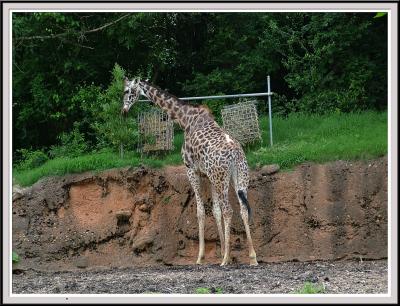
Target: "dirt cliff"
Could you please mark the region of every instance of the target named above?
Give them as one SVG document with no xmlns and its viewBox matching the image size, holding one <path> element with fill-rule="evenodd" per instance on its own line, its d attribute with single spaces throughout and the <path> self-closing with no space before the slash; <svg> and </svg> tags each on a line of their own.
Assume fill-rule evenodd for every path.
<svg viewBox="0 0 400 306">
<path fill-rule="evenodd" d="M 115 267 L 157 265 L 193 264 L 196 260 L 198 249 L 198 234 L 195 199 L 183 166 L 160 169 L 134 168 L 113 169 L 100 173 L 88 173 L 43 179 L 14 199 L 12 224 L 13 236 L 13 249 L 22 257 L 18 267 L 52 270 L 107 266 Z M 251 229 L 259 262 L 299 261 L 354 258 L 370 259 L 387 258 L 387 156 L 376 160 L 355 162 L 339 161 L 323 164 L 304 163 L 291 171 L 280 172 L 269 175 L 262 171 L 252 171 L 249 192 L 249 202 L 252 208 L 254 219 Z M 203 177 L 202 195 L 206 208 L 206 263 L 220 263 L 220 247 L 212 211 L 211 195 L 208 181 Z M 230 199 L 234 212 L 231 240 L 233 262 L 248 263 L 246 236 L 239 212 L 239 206 L 234 192 L 230 189 Z"/>
</svg>

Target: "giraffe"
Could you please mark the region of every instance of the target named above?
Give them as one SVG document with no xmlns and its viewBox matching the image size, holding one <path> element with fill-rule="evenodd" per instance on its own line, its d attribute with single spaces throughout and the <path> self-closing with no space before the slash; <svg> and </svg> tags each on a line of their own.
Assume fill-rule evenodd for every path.
<svg viewBox="0 0 400 306">
<path fill-rule="evenodd" d="M 171 119 L 178 123 L 184 131 L 184 141 L 181 151 L 182 156 L 190 183 L 194 191 L 197 204 L 197 213 L 199 232 L 199 251 L 196 264 L 202 264 L 205 258 L 204 254 L 205 250 L 204 233 L 205 211 L 203 202 L 200 196 L 200 175 L 205 173 L 211 184 L 211 188 L 213 204 L 213 215 L 216 221 L 221 247 L 222 267 L 230 263 L 230 234 L 233 211 L 228 200 L 228 191 L 231 179 L 240 205 L 240 212 L 244 225 L 248 242 L 250 265 L 257 265 L 256 253 L 254 249 L 250 231 L 249 223 L 251 219 L 251 210 L 247 198 L 247 192 L 249 181 L 248 166 L 244 152 L 240 144 L 226 133 L 215 121 L 209 109 L 202 105 L 193 105 L 185 103 L 176 97 L 145 80 L 135 79 L 130 81 L 125 77 L 124 84 L 123 106 L 120 113 L 127 113 L 133 104 L 138 100 L 141 94 L 168 113 Z M 222 216 L 224 223 L 224 229 L 222 225 Z"/>
</svg>

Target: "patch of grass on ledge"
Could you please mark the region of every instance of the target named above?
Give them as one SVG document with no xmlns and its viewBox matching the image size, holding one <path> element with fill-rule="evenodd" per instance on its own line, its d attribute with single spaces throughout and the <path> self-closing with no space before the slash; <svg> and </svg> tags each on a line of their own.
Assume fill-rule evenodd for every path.
<svg viewBox="0 0 400 306">
<path fill-rule="evenodd" d="M 135 167 L 143 164 L 155 168 L 161 167 L 167 163 L 170 165 L 174 165 L 182 163 L 177 156 L 171 155 L 165 156 L 165 159 L 155 159 L 145 158 L 141 159 L 137 154 L 130 152 L 123 158 L 120 158 L 119 154 L 110 152 L 104 152 L 102 153 L 93 153 L 74 158 L 58 158 L 50 160 L 41 166 L 33 169 L 21 171 L 13 169 L 13 177 L 18 184 L 22 186 L 28 186 L 33 184 L 43 177 L 54 176 L 61 176 L 67 174 L 80 173 L 88 171 L 100 171 L 113 168 L 119 168 L 129 166 Z"/>
<path fill-rule="evenodd" d="M 287 118 L 273 117 L 273 135 L 274 145 L 270 148 L 268 122 L 267 117 L 261 117 L 260 124 L 263 140 L 261 144 L 256 145 L 246 148 L 246 155 L 251 168 L 262 165 L 276 163 L 280 165 L 281 169 L 289 169 L 301 163 L 308 161 L 320 163 L 339 159 L 344 160 L 373 159 L 387 154 L 387 112 L 368 112 L 345 114 L 315 115 L 293 114 Z M 43 177 L 73 173 L 79 173 L 92 170 L 97 171 L 113 168 L 144 165 L 157 168 L 168 165 L 177 165 L 182 163 L 180 151 L 183 141 L 183 133 L 176 133 L 174 141 L 175 150 L 168 154 L 151 156 L 141 159 L 137 153 L 127 152 L 122 160 L 117 153 L 107 152 L 89 154 L 75 158 L 60 158 L 49 161 L 37 168 L 23 171 L 13 170 L 13 176 L 16 182 L 22 186 L 31 185 Z"/>
<path fill-rule="evenodd" d="M 79 173 L 92 170 L 101 171 L 110 168 L 119 167 L 123 167 L 127 165 L 131 165 L 135 166 L 139 164 L 137 159 L 122 160 L 117 158 L 117 154 L 110 153 L 94 153 L 74 158 L 58 158 L 50 160 L 43 165 L 34 169 L 19 171 L 14 169 L 13 176 L 18 184 L 25 186 L 30 185 L 37 181 L 42 177 L 62 175 L 70 173 Z"/>
<path fill-rule="evenodd" d="M 251 150 L 246 150 L 248 160 L 251 167 L 267 164 L 279 164 L 282 169 L 288 169 L 307 161 L 320 163 L 335 160 L 366 160 L 384 156 L 388 152 L 387 133 L 387 112 L 368 112 L 347 114 L 311 115 L 292 114 L 287 118 L 273 118 L 273 147 L 269 143 L 269 131 L 267 118 L 261 118 L 263 144 Z"/>
</svg>

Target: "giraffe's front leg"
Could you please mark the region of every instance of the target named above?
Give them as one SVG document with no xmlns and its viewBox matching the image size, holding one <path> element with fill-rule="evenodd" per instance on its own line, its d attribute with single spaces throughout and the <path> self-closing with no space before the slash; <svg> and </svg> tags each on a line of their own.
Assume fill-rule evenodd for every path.
<svg viewBox="0 0 400 306">
<path fill-rule="evenodd" d="M 225 251 L 223 259 L 221 266 L 224 266 L 230 263 L 230 235 L 231 221 L 233 213 L 232 208 L 229 206 L 223 206 L 223 213 L 225 229 Z"/>
<path fill-rule="evenodd" d="M 204 236 L 204 232 L 205 212 L 204 205 L 201 199 L 200 194 L 200 180 L 199 176 L 192 168 L 188 168 L 187 172 L 188 174 L 189 180 L 193 189 L 194 189 L 197 205 L 197 213 L 199 229 L 199 251 L 198 258 L 196 264 L 202 264 L 204 259 L 205 247 Z"/>
</svg>

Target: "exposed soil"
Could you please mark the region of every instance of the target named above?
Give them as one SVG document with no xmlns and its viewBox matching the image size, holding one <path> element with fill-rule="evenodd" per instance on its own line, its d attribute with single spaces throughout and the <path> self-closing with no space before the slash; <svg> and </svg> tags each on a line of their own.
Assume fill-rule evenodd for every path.
<svg viewBox="0 0 400 306">
<path fill-rule="evenodd" d="M 144 267 L 170 265 L 186 265 L 195 263 L 198 250 L 198 235 L 195 199 L 187 178 L 184 167 L 170 167 L 160 170 L 141 168 L 115 169 L 96 174 L 90 173 L 48 178 L 17 194 L 13 203 L 13 249 L 22 257 L 15 269 L 25 270 L 30 269 L 56 271 L 76 269 Z M 321 165 L 309 163 L 301 165 L 292 171 L 269 174 L 262 170 L 252 171 L 249 192 L 249 201 L 255 217 L 251 229 L 259 263 L 298 261 L 354 259 L 387 259 L 387 156 L 376 160 L 355 162 L 337 161 Z M 221 263 L 220 250 L 215 223 L 211 211 L 212 204 L 208 183 L 205 178 L 202 193 L 206 208 L 206 263 L 211 264 Z M 233 264 L 248 264 L 246 237 L 236 197 L 231 189 L 230 201 L 235 212 L 231 237 Z M 279 266 L 262 265 L 253 271 L 259 277 L 271 277 L 270 269 L 279 272 Z M 177 275 L 178 282 L 180 273 L 185 274 L 185 267 L 167 268 Z M 107 272 L 104 277 L 113 272 L 131 274 L 133 270 L 122 270 Z M 213 276 L 214 267 L 205 268 Z M 234 275 L 243 270 L 227 270 Z M 83 278 L 86 272 L 80 272 Z"/>
<path fill-rule="evenodd" d="M 281 293 L 294 293 L 303 287 L 306 282 L 311 282 L 317 287 L 324 288 L 321 293 L 345 293 L 349 294 L 372 293 L 387 293 L 387 260 L 369 261 L 322 261 L 310 263 L 298 262 L 274 263 L 265 263 L 253 268 L 247 265 L 234 265 L 226 267 L 221 267 L 217 265 L 197 266 L 192 265 L 168 267 L 138 268 L 119 268 L 88 270 L 69 272 L 48 272 L 26 271 L 22 274 L 13 276 L 13 293 L 59 294 L 64 293 L 92 294 L 96 293 L 123 294 L 181 293 L 194 294 L 199 292 L 220 293 L 226 294 Z"/>
</svg>

